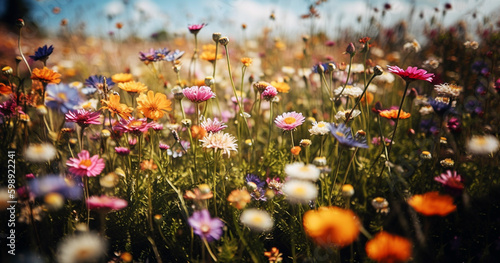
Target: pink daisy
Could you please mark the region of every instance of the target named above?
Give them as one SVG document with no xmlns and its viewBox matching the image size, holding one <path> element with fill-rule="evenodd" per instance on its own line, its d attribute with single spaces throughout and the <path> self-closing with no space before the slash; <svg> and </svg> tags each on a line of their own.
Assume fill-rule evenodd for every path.
<svg viewBox="0 0 500 263">
<path fill-rule="evenodd" d="M 132 117 L 127 120 L 125 119 L 120 119 L 120 121 L 113 126 L 113 130 L 118 131 L 124 133 L 131 133 L 137 135 L 147 132 L 150 127 L 151 129 L 152 123 L 148 123 L 146 118 L 138 119 Z"/>
<path fill-rule="evenodd" d="M 99 120 L 100 116 L 100 112 L 98 112 L 88 111 L 84 109 L 80 109 L 75 111 L 70 111 L 66 113 L 65 118 L 66 122 L 74 122 L 78 124 L 78 125 L 82 127 L 86 127 L 90 125 L 91 124 L 102 124 Z"/>
<path fill-rule="evenodd" d="M 111 197 L 103 195 L 104 196 L 92 196 L 86 200 L 89 209 L 94 209 L 115 210 L 120 210 L 124 208 L 128 205 L 127 201 L 124 200 L 119 198 L 113 197 Z"/>
<path fill-rule="evenodd" d="M 196 24 L 188 26 L 189 31 L 194 34 L 197 34 L 203 27 L 207 25 L 206 23 L 201 23 L 203 24 Z"/>
<path fill-rule="evenodd" d="M 275 121 L 275 125 L 276 123 L 277 127 L 287 131 L 292 130 L 299 126 L 305 121 L 305 117 L 300 113 L 296 113 L 295 111 L 292 112 L 284 113 L 276 118 Z"/>
<path fill-rule="evenodd" d="M 433 73 L 427 73 L 427 71 L 422 69 L 418 69 L 417 67 L 409 67 L 405 70 L 402 69 L 397 66 L 389 66 L 388 69 L 390 72 L 400 76 L 401 77 L 406 81 L 420 80 L 424 80 L 430 82 L 432 82 L 434 75 Z"/>
<path fill-rule="evenodd" d="M 159 144 L 159 148 L 164 151 L 165 150 L 171 149 L 170 148 L 170 146 L 164 143 L 160 142 Z"/>
<path fill-rule="evenodd" d="M 262 98 L 268 101 L 271 101 L 278 93 L 278 92 L 276 88 L 272 86 L 268 86 L 262 93 Z"/>
<path fill-rule="evenodd" d="M 447 170 L 447 172 L 440 175 L 434 178 L 434 180 L 443 184 L 443 186 L 444 186 L 453 190 L 462 190 L 464 189 L 464 185 L 463 185 L 461 176 L 455 171 Z"/>
<path fill-rule="evenodd" d="M 194 86 L 192 87 L 183 89 L 182 91 L 185 97 L 189 99 L 190 101 L 194 103 L 198 103 L 203 102 L 215 97 L 216 96 L 214 92 L 212 92 L 211 88 L 207 86 Z"/>
<path fill-rule="evenodd" d="M 105 166 L 104 160 L 97 155 L 90 157 L 89 152 L 84 150 L 78 154 L 78 158 L 70 158 L 66 164 L 69 168 L 69 172 L 73 174 L 78 176 L 82 176 L 95 177 L 101 173 Z"/>
<path fill-rule="evenodd" d="M 208 118 L 201 123 L 201 125 L 207 132 L 211 133 L 215 133 L 220 131 L 228 127 L 227 125 L 220 121 L 216 118 L 212 119 Z"/>
<path fill-rule="evenodd" d="M 119 155 L 128 155 L 130 153 L 130 149 L 129 149 L 125 147 L 115 147 L 115 152 Z"/>
</svg>

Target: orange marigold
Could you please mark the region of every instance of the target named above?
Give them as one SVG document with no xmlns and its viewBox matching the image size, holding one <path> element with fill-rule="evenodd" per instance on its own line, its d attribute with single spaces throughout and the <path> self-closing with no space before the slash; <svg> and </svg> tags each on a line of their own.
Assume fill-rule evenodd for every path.
<svg viewBox="0 0 500 263">
<path fill-rule="evenodd" d="M 382 231 L 381 231 L 371 240 L 366 243 L 365 249 L 368 257 L 378 262 L 390 263 L 399 262 L 404 262 L 410 259 L 412 252 L 412 243 L 408 239 Z"/>
<path fill-rule="evenodd" d="M 10 86 L 3 84 L 5 83 L 0 83 L 0 94 L 4 95 L 8 95 L 12 93 L 12 88 Z"/>
<path fill-rule="evenodd" d="M 111 80 L 116 83 L 121 83 L 128 82 L 133 80 L 133 78 L 132 74 L 126 73 L 119 73 L 112 75 Z"/>
<path fill-rule="evenodd" d="M 372 93 L 368 92 L 366 92 L 365 96 L 362 97 L 360 101 L 363 104 L 361 105 L 366 105 L 366 101 L 367 101 L 369 105 L 373 102 L 374 96 Z M 365 102 L 365 98 L 367 99 Z"/>
<path fill-rule="evenodd" d="M 57 84 L 61 82 L 61 74 L 58 73 L 46 67 L 42 68 L 44 69 L 35 68 L 32 72 L 31 79 L 40 81 L 44 83 L 50 83 Z"/>
<path fill-rule="evenodd" d="M 296 156 L 298 156 L 300 154 L 301 148 L 300 146 L 295 146 L 291 148 L 291 153 Z"/>
<path fill-rule="evenodd" d="M 305 213 L 303 219 L 303 225 L 306 232 L 316 243 L 322 246 L 338 246 L 343 247 L 352 243 L 358 236 L 360 229 L 360 223 L 355 213 L 350 210 L 343 209 L 335 206 L 329 207 L 322 207 L 317 210 L 311 210 Z"/>
<path fill-rule="evenodd" d="M 245 67 L 249 67 L 252 63 L 254 61 L 250 58 L 246 57 L 242 58 L 241 57 L 241 61 Z"/>
<path fill-rule="evenodd" d="M 418 212 L 424 215 L 429 216 L 436 215 L 441 216 L 445 216 L 452 212 L 456 210 L 456 205 L 453 204 L 454 201 L 452 197 L 448 195 L 440 195 L 438 191 L 434 191 L 419 195 L 414 195 L 408 200 L 408 204 L 414 208 Z"/>
<path fill-rule="evenodd" d="M 201 126 L 197 125 L 193 125 L 189 128 L 191 129 L 191 134 L 193 139 L 199 140 L 203 138 L 207 133 L 207 131 Z"/>
<path fill-rule="evenodd" d="M 127 119 L 132 116 L 131 115 L 132 109 L 125 104 L 121 104 L 120 101 L 120 97 L 119 95 L 111 94 L 109 98 L 109 100 L 101 100 L 101 102 L 104 106 L 100 108 L 102 109 L 100 110 L 105 109 L 111 112 L 112 115 L 118 114 L 121 118 Z"/>
<path fill-rule="evenodd" d="M 271 85 L 275 87 L 278 92 L 283 93 L 288 93 L 290 89 L 290 86 L 285 82 L 272 81 L 271 84 Z"/>
<path fill-rule="evenodd" d="M 128 92 L 129 93 L 139 93 L 147 91 L 147 89 L 148 89 L 146 85 L 140 82 L 132 81 L 128 81 L 130 82 L 124 82 L 118 83 L 118 87 L 123 90 Z"/>
<path fill-rule="evenodd" d="M 380 116 L 389 119 L 397 119 L 398 111 L 399 110 L 393 109 L 391 110 L 384 110 L 379 113 Z M 402 109 L 399 118 L 400 119 L 406 119 L 410 117 L 411 115 L 410 113 L 404 112 Z"/>
<path fill-rule="evenodd" d="M 142 93 L 137 99 L 138 104 L 137 109 L 146 117 L 155 121 L 163 117 L 166 112 L 172 110 L 171 105 L 172 104 L 170 100 L 168 100 L 165 94 L 158 93 L 154 94 L 151 90 L 146 93 L 148 94 Z"/>
</svg>

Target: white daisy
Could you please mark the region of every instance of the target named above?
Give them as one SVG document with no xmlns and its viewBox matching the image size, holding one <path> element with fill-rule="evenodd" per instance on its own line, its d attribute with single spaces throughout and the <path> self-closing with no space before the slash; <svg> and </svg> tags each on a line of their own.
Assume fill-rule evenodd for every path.
<svg viewBox="0 0 500 263">
<path fill-rule="evenodd" d="M 316 166 L 312 164 L 309 164 L 305 165 L 304 163 L 296 162 L 298 163 L 287 164 L 284 169 L 285 173 L 288 177 L 292 179 L 307 180 L 314 181 L 318 180 L 318 179 L 320 175 L 320 171 Z"/>
<path fill-rule="evenodd" d="M 337 112 L 335 116 L 335 117 L 337 121 L 341 119 L 344 120 L 346 120 L 347 116 L 351 110 L 351 109 L 343 111 L 342 110 Z M 349 118 L 352 119 L 360 115 L 361 113 L 361 111 L 356 109 L 351 114 Z"/>
<path fill-rule="evenodd" d="M 59 244 L 57 258 L 58 258 L 58 262 L 65 263 L 92 262 L 100 262 L 105 255 L 107 250 L 107 242 L 103 238 L 98 235 L 94 233 L 81 233 L 83 234 L 74 235 L 67 238 Z"/>
<path fill-rule="evenodd" d="M 318 122 L 313 122 L 313 126 L 309 131 L 311 135 L 324 135 L 329 133 L 330 131 L 328 127 L 326 122 L 322 121 Z"/>
<path fill-rule="evenodd" d="M 36 162 L 41 163 L 46 162 L 52 160 L 56 157 L 57 152 L 55 148 L 52 144 L 46 143 L 43 143 L 39 144 L 30 144 L 26 150 L 25 149 L 24 155 L 25 159 L 30 162 Z"/>
<path fill-rule="evenodd" d="M 313 200 L 315 200 L 318 194 L 317 186 L 312 182 L 300 180 L 291 180 L 284 183 L 281 191 L 285 194 L 287 199 L 292 203 L 301 203 L 306 204 Z"/>
<path fill-rule="evenodd" d="M 415 40 L 411 41 L 413 42 L 409 42 L 405 43 L 403 47 L 405 51 L 409 51 L 419 52 L 421 48 L 420 43 Z"/>
<path fill-rule="evenodd" d="M 470 153 L 475 154 L 489 154 L 498 151 L 500 145 L 499 141 L 495 136 L 489 135 L 485 135 L 483 136 L 474 136 L 468 141 L 467 145 L 467 149 Z"/>
<path fill-rule="evenodd" d="M 364 65 L 359 63 L 352 63 L 351 72 L 352 73 L 363 73 L 365 69 L 364 70 Z M 349 71 L 349 66 L 348 64 L 345 70 L 346 72 Z"/>
<path fill-rule="evenodd" d="M 434 111 L 432 107 L 433 106 L 427 105 L 425 105 L 420 108 L 419 113 L 422 115 L 427 115 L 433 113 Z"/>
<path fill-rule="evenodd" d="M 443 84 L 435 85 L 434 88 L 435 91 L 440 95 L 452 97 L 458 97 L 462 91 L 464 89 L 463 88 L 454 84 L 451 84 L 445 83 Z"/>
<path fill-rule="evenodd" d="M 342 91 L 342 96 L 344 96 L 359 97 L 363 92 L 363 90 L 359 87 L 351 85 L 346 85 L 344 90 L 343 86 L 341 86 L 335 89 L 334 92 L 335 96 L 339 96 L 341 93 Z"/>
<path fill-rule="evenodd" d="M 237 149 L 238 145 L 237 145 L 235 137 L 227 133 L 219 132 L 215 133 L 208 133 L 205 137 L 200 140 L 202 143 L 202 147 L 205 148 L 212 148 L 218 150 L 220 150 L 228 155 L 230 155 L 230 151 L 237 151 Z"/>
<path fill-rule="evenodd" d="M 263 210 L 255 209 L 251 208 L 253 209 L 247 209 L 243 211 L 240 217 L 240 221 L 246 226 L 250 228 L 251 230 L 259 232 L 263 232 L 271 230 L 274 224 L 274 222 L 269 213 Z"/>
</svg>

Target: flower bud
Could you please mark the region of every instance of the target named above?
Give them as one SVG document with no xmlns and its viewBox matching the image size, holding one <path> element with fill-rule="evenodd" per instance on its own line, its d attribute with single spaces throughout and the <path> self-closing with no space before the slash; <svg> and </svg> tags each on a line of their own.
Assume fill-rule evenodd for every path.
<svg viewBox="0 0 500 263">
<path fill-rule="evenodd" d="M 212 76 L 209 76 L 205 77 L 205 85 L 208 86 L 212 86 L 215 82 L 213 77 Z"/>
<path fill-rule="evenodd" d="M 307 139 L 302 139 L 299 144 L 301 145 L 299 146 L 306 147 L 307 147 L 311 145 L 312 144 L 311 140 Z"/>
<path fill-rule="evenodd" d="M 184 127 L 189 128 L 191 127 L 192 123 L 193 122 L 189 119 L 182 119 L 181 122 Z"/>
<path fill-rule="evenodd" d="M 183 99 L 184 97 L 184 93 L 183 95 L 182 88 L 180 86 L 175 86 L 172 90 L 173 95 L 174 93 L 174 99 L 179 100 L 179 101 Z"/>
<path fill-rule="evenodd" d="M 227 37 L 222 37 L 218 40 L 219 44 L 220 44 L 224 46 L 228 46 L 227 45 L 229 42 L 229 38 Z"/>
<path fill-rule="evenodd" d="M 13 73 L 13 71 L 12 67 L 8 66 L 6 66 L 2 68 L 2 73 L 7 76 L 10 75 L 14 74 Z"/>
<path fill-rule="evenodd" d="M 378 65 L 374 67 L 373 70 L 374 74 L 377 76 L 382 75 L 384 71 L 383 71 L 382 67 L 381 67 Z"/>
<path fill-rule="evenodd" d="M 23 19 L 17 19 L 16 24 L 17 27 L 21 28 L 25 26 L 25 23 Z"/>
<path fill-rule="evenodd" d="M 214 33 L 212 34 L 212 38 L 214 42 L 218 42 L 221 37 L 221 33 L 219 32 Z"/>
<path fill-rule="evenodd" d="M 345 197 L 350 197 L 354 195 L 354 189 L 352 185 L 350 184 L 346 184 L 342 186 L 342 195 Z"/>
<path fill-rule="evenodd" d="M 347 47 L 345 52 L 348 54 L 350 54 L 352 57 L 355 53 L 355 47 L 353 43 L 351 41 Z"/>
<path fill-rule="evenodd" d="M 328 66 L 327 71 L 330 72 L 334 71 L 336 68 L 335 64 L 331 63 L 328 63 Z"/>
</svg>

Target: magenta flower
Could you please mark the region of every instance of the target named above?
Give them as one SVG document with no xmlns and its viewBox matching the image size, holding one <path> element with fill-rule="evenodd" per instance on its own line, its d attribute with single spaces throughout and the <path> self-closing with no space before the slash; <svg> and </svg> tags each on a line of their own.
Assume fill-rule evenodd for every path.
<svg viewBox="0 0 500 263">
<path fill-rule="evenodd" d="M 137 144 L 137 138 L 130 138 L 128 141 L 129 146 L 133 147 L 134 146 Z"/>
<path fill-rule="evenodd" d="M 271 101 L 278 93 L 277 89 L 276 88 L 272 86 L 267 86 L 269 87 L 266 87 L 264 91 L 263 91 L 261 95 L 263 99 L 265 99 L 267 101 Z"/>
<path fill-rule="evenodd" d="M 153 122 L 151 122 L 151 128 L 156 131 L 160 131 L 163 130 L 163 125 L 159 123 Z"/>
<path fill-rule="evenodd" d="M 89 126 L 91 124 L 102 124 L 99 120 L 100 114 L 100 112 L 87 111 L 88 110 L 82 109 L 78 109 L 80 110 L 73 111 L 69 111 L 69 112 L 65 114 L 65 118 L 66 122 L 74 122 L 78 124 L 80 126 L 84 128 Z"/>
<path fill-rule="evenodd" d="M 121 119 L 118 123 L 113 126 L 113 130 L 118 131 L 124 133 L 131 133 L 137 135 L 147 132 L 150 127 L 151 129 L 152 123 L 148 123 L 146 118 L 138 119 L 132 117 L 127 120 L 125 119 Z"/>
<path fill-rule="evenodd" d="M 461 176 L 455 171 L 446 170 L 448 171 L 434 178 L 434 180 L 441 183 L 445 187 L 453 191 L 460 192 L 464 189 L 464 185 L 463 185 Z"/>
<path fill-rule="evenodd" d="M 222 221 L 218 218 L 211 218 L 208 210 L 205 209 L 200 211 L 195 211 L 192 216 L 188 220 L 189 224 L 193 229 L 194 233 L 198 235 L 202 238 L 210 242 L 216 240 L 220 239 L 222 232 L 222 228 L 224 225 Z"/>
<path fill-rule="evenodd" d="M 229 126 L 226 125 L 220 121 L 216 118 L 212 119 L 208 118 L 201 123 L 201 125 L 207 132 L 211 133 L 215 133 L 221 131 Z"/>
<path fill-rule="evenodd" d="M 113 197 L 111 197 L 103 195 L 104 196 L 92 196 L 87 199 L 86 202 L 89 209 L 102 210 L 106 211 L 107 210 L 120 210 L 124 208 L 128 205 L 127 201 L 119 198 Z"/>
<path fill-rule="evenodd" d="M 101 173 L 105 166 L 104 160 L 97 155 L 90 157 L 89 152 L 85 150 L 83 150 L 78 154 L 78 158 L 70 158 L 66 164 L 69 168 L 69 172 L 73 174 L 78 176 L 82 176 L 95 177 Z"/>
<path fill-rule="evenodd" d="M 130 149 L 129 149 L 125 147 L 115 147 L 115 152 L 119 155 L 120 155 L 124 156 L 129 154 L 130 153 Z"/>
<path fill-rule="evenodd" d="M 163 151 L 170 149 L 170 146 L 167 144 L 165 144 L 161 142 L 159 144 L 159 148 Z"/>
<path fill-rule="evenodd" d="M 185 97 L 189 99 L 190 101 L 194 103 L 198 103 L 203 102 L 215 97 L 216 96 L 214 92 L 212 92 L 211 88 L 207 86 L 194 86 L 192 87 L 183 89 L 182 91 Z"/>
<path fill-rule="evenodd" d="M 201 23 L 203 24 L 196 24 L 188 26 L 189 31 L 193 34 L 197 34 L 203 27 L 207 25 L 206 23 Z"/>
<path fill-rule="evenodd" d="M 280 128 L 286 131 L 295 129 L 295 128 L 299 126 L 305 121 L 305 117 L 300 113 L 296 113 L 295 111 L 292 112 L 284 113 L 276 118 L 275 121 L 274 121 L 278 128 Z"/>
<path fill-rule="evenodd" d="M 389 66 L 388 69 L 390 72 L 400 76 L 401 77 L 407 82 L 415 80 L 424 80 L 430 82 L 432 82 L 434 75 L 433 73 L 427 73 L 427 71 L 422 69 L 418 69 L 417 67 L 409 67 L 405 70 L 402 69 L 397 66 Z"/>
</svg>

